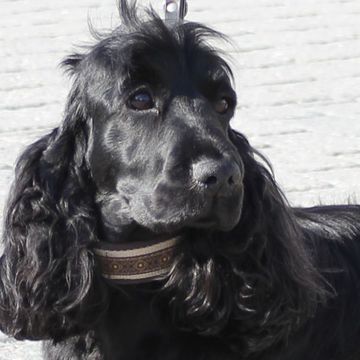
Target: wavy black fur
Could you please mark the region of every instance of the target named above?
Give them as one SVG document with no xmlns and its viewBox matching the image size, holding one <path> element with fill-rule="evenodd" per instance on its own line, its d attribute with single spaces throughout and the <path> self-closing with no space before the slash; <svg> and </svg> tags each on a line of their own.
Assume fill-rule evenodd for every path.
<svg viewBox="0 0 360 360">
<path fill-rule="evenodd" d="M 0 270 L 0 329 L 18 339 L 44 339 L 44 358 L 50 360 L 80 359 L 101 360 L 251 359 L 258 360 L 357 360 L 360 326 L 360 210 L 358 206 L 338 206 L 295 209 L 288 205 L 261 155 L 251 147 L 246 138 L 228 127 L 237 101 L 231 86 L 231 68 L 207 42 L 207 38 L 224 36 L 200 24 L 186 23 L 170 30 L 151 10 L 143 20 L 137 15 L 136 4 L 120 3 L 121 26 L 105 36 L 97 35 L 98 42 L 84 53 L 71 55 L 63 62 L 74 78 L 62 125 L 28 147 L 17 162 L 15 179 L 6 209 L 3 238 L 4 248 Z M 99 241 L 132 241 L 154 237 L 178 234 L 182 237 L 170 275 L 160 281 L 149 284 L 119 286 L 105 281 L 100 276 L 91 247 Z M 231 168 L 231 186 L 219 190 L 221 196 L 213 195 L 194 181 L 194 168 L 205 159 L 215 167 Z M 132 98 L 138 91 L 153 98 L 154 104 L 144 111 L 133 110 Z M 215 113 L 214 106 L 219 97 L 227 100 L 229 107 L 225 114 Z M 216 224 L 201 222 L 205 217 L 217 218 Z M 241 174 L 241 185 L 232 179 Z"/>
</svg>

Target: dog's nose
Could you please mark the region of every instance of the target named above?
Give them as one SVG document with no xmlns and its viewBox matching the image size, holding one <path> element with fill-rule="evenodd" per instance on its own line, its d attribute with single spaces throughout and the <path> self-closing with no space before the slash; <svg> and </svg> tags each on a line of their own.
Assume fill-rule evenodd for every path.
<svg viewBox="0 0 360 360">
<path fill-rule="evenodd" d="M 209 192 L 214 193 L 220 191 L 228 191 L 241 184 L 242 178 L 239 166 L 233 161 L 229 160 L 218 160 L 206 159 L 198 162 L 193 165 L 193 178 L 197 183 L 201 185 Z"/>
</svg>

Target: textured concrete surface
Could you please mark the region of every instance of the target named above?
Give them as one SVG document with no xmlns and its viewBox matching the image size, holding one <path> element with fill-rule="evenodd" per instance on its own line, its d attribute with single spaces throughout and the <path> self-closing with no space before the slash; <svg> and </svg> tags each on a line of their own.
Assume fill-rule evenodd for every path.
<svg viewBox="0 0 360 360">
<path fill-rule="evenodd" d="M 239 106 L 233 126 L 247 134 L 251 142 L 271 160 L 278 181 L 293 205 L 310 205 L 318 203 L 340 203 L 359 199 L 360 151 L 360 2 L 356 0 L 224 0 L 220 1 L 190 0 L 188 20 L 201 21 L 229 35 L 234 45 L 224 47 L 234 68 L 239 99 Z M 118 25 L 114 0 L 51 0 L 0 0 L 0 210 L 3 207 L 12 177 L 15 159 L 24 147 L 56 125 L 61 119 L 65 100 L 70 84 L 58 67 L 60 60 L 74 49 L 74 45 L 89 41 L 87 18 L 91 18 L 95 27 L 101 29 Z M 41 358 L 39 343 L 16 342 L 0 334 L 0 360 L 37 360 Z M 160 0 L 152 3 L 159 8 Z M 148 2 L 139 0 L 140 5 Z"/>
</svg>

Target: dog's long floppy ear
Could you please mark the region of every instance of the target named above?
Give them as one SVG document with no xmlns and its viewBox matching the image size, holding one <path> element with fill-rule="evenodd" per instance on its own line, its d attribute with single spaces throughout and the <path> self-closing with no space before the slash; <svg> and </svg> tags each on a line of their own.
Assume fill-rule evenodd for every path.
<svg viewBox="0 0 360 360">
<path fill-rule="evenodd" d="M 314 249 L 304 243 L 309 240 L 304 238 L 293 211 L 286 201 L 267 167 L 255 156 L 256 152 L 242 134 L 230 130 L 229 138 L 236 148 L 244 165 L 244 200 L 240 221 L 234 229 L 228 232 L 204 233 L 194 241 L 183 241 L 176 260 L 164 289 L 171 294 L 171 306 L 174 320 L 182 327 L 207 335 L 217 335 L 222 333 L 232 349 L 238 348 L 246 356 L 247 351 L 252 354 L 256 351 L 261 351 L 282 339 L 286 339 L 290 332 L 302 325 L 304 321 L 313 315 L 319 302 L 325 301 L 329 293 L 325 283 L 316 269 L 315 261 L 312 257 Z"/>
<path fill-rule="evenodd" d="M 294 318 L 298 316 L 305 318 L 312 315 L 318 303 L 324 301 L 330 294 L 324 280 L 316 268 L 315 260 L 313 256 L 315 249 L 311 249 L 311 244 L 307 244 L 294 214 L 268 168 L 255 158 L 256 153 L 267 164 L 266 160 L 262 155 L 252 148 L 246 138 L 241 134 L 231 129 L 230 134 L 231 140 L 237 148 L 244 163 L 245 172 L 244 181 L 245 193 L 243 215 L 238 227 L 242 235 L 250 244 L 243 244 L 250 247 L 247 252 L 258 257 L 255 261 L 260 267 L 259 272 L 263 271 L 265 277 L 269 277 L 269 283 L 272 287 L 280 289 L 274 299 L 274 322 L 277 316 L 282 317 L 281 311 L 287 308 Z"/>
<path fill-rule="evenodd" d="M 42 339 L 47 338 L 60 339 L 66 335 L 77 333 L 93 321 L 100 314 L 96 307 L 104 302 L 105 292 L 98 289 L 102 282 L 97 282 L 93 256 L 89 245 L 96 240 L 96 217 L 93 199 L 94 190 L 87 169 L 85 158 L 87 143 L 86 121 L 78 91 L 74 89 L 69 99 L 65 120 L 61 128 L 56 129 L 27 148 L 18 161 L 16 168 L 16 175 L 6 210 L 3 239 L 4 250 L 0 266 L 0 330 L 19 339 Z"/>
</svg>

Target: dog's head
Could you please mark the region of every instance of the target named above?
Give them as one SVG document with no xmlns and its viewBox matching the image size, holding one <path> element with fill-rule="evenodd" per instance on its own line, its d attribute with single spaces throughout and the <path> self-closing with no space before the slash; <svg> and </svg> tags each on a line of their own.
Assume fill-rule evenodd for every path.
<svg viewBox="0 0 360 360">
<path fill-rule="evenodd" d="M 104 223 L 115 232 L 123 232 L 125 226 L 138 225 L 156 232 L 173 232 L 188 227 L 212 228 L 226 231 L 232 229 L 239 221 L 242 203 L 242 192 L 243 164 L 239 153 L 229 137 L 229 123 L 236 107 L 236 95 L 231 85 L 231 70 L 226 63 L 205 41 L 208 36 L 219 36 L 216 32 L 198 24 L 188 23 L 169 28 L 153 13 L 147 21 L 140 21 L 134 12 L 123 25 L 98 43 L 86 54 L 68 59 L 66 63 L 72 67 L 78 89 L 86 103 L 87 117 L 91 119 L 87 155 L 89 169 L 97 190 L 97 201 L 102 213 Z"/>
<path fill-rule="evenodd" d="M 201 233 L 201 239 L 189 237 L 183 242 L 201 244 L 198 258 L 190 248 L 180 250 L 166 288 L 174 295 L 172 304 L 186 326 L 200 332 L 217 333 L 228 323 L 230 316 L 238 319 L 237 325 L 268 322 L 270 329 L 286 308 L 292 318 L 302 309 L 313 305 L 315 281 L 311 273 L 312 267 L 298 238 L 293 220 L 269 172 L 255 160 L 254 152 L 245 138 L 231 129 L 229 123 L 236 108 L 236 96 L 231 84 L 232 75 L 229 66 L 206 41 L 208 37 L 222 37 L 216 32 L 199 24 L 187 23 L 169 28 L 152 12 L 145 22 L 137 17 L 135 8 L 121 0 L 122 26 L 102 38 L 85 53 L 72 55 L 64 62 L 72 74 L 74 82 L 61 126 L 29 147 L 20 158 L 16 170 L 16 177 L 7 208 L 4 235 L 5 250 L 0 265 L 0 329 L 19 338 L 60 338 L 83 331 L 97 321 L 106 308 L 108 289 L 100 279 L 91 246 L 101 240 L 116 242 L 135 239 L 141 234 L 142 241 L 156 234 Z M 214 245 L 211 237 L 215 232 L 219 241 Z M 282 286 L 288 286 L 285 292 L 274 291 Z M 264 307 L 263 296 L 272 300 Z M 282 323 L 278 323 L 279 328 L 288 328 Z M 284 268 L 291 263 L 291 272 Z M 279 274 L 286 278 L 282 283 Z"/>
</svg>

